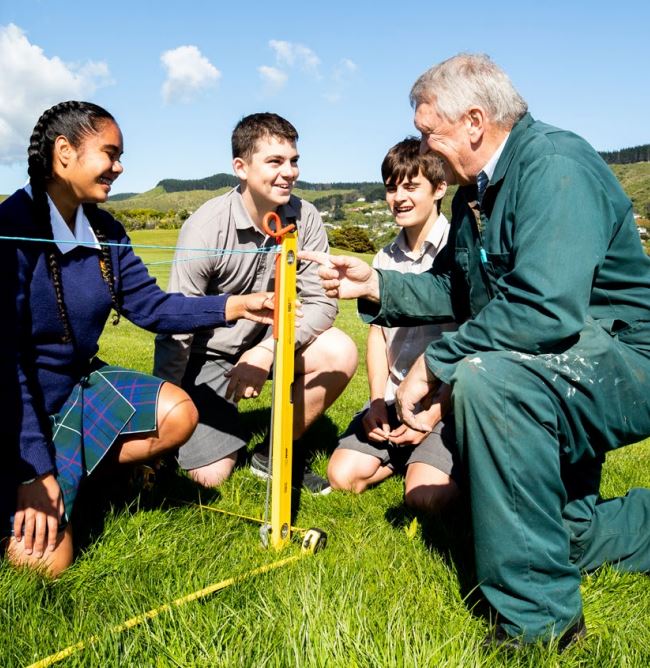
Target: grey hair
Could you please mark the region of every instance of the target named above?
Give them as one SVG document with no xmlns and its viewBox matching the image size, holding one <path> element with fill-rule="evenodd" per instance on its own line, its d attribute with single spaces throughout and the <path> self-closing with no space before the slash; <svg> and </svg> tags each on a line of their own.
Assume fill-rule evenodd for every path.
<svg viewBox="0 0 650 668">
<path fill-rule="evenodd" d="M 458 121 L 471 106 L 479 106 L 483 108 L 492 122 L 501 127 L 512 127 L 527 111 L 528 107 L 526 102 L 516 90 L 506 73 L 485 54 L 461 53 L 429 69 L 417 79 L 410 92 L 410 103 L 414 109 L 420 104 L 434 102 L 439 114 L 451 122 Z"/>
</svg>

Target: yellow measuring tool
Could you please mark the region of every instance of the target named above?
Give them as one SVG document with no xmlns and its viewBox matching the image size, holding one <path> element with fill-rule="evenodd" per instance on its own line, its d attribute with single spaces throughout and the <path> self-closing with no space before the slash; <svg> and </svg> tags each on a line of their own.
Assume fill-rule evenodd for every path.
<svg viewBox="0 0 650 668">
<path fill-rule="evenodd" d="M 293 393 L 295 346 L 295 315 L 296 299 L 297 239 L 295 225 L 291 224 L 283 228 L 278 213 L 270 212 L 265 215 L 262 224 L 264 231 L 280 243 L 281 249 L 276 258 L 275 277 L 275 301 L 273 335 L 275 343 L 270 441 L 272 473 L 271 484 L 271 523 L 262 525 L 260 533 L 264 545 L 279 549 L 285 546 L 291 538 L 291 505 L 293 442 Z M 311 529 L 306 532 L 303 542 L 303 549 L 315 551 L 325 546 L 326 534 L 316 529 Z M 268 535 L 270 527 L 270 542 Z"/>
<path fill-rule="evenodd" d="M 293 395 L 295 340 L 296 271 L 297 265 L 297 239 L 294 225 L 282 227 L 278 213 L 270 212 L 263 218 L 264 231 L 281 243 L 281 249 L 276 258 L 275 277 L 275 301 L 273 335 L 275 342 L 270 440 L 272 469 L 271 502 L 271 532 L 270 543 L 276 549 L 282 548 L 290 539 L 293 424 Z M 271 220 L 275 225 L 275 231 L 271 227 Z"/>
</svg>

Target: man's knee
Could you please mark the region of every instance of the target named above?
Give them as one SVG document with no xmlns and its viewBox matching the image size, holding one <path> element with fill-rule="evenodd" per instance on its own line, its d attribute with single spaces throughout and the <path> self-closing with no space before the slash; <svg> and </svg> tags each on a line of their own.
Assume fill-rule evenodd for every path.
<svg viewBox="0 0 650 668">
<path fill-rule="evenodd" d="M 465 402 L 472 406 L 482 405 L 501 400 L 504 381 L 516 386 L 518 377 L 527 372 L 517 358 L 516 353 L 505 351 L 494 351 L 490 352 L 480 352 L 465 358 L 458 363 L 451 381 L 455 406 L 457 402 Z"/>
</svg>

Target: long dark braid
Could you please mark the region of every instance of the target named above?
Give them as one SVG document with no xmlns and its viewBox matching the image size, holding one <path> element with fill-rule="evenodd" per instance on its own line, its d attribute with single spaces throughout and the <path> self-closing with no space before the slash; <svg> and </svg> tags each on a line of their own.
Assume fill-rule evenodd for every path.
<svg viewBox="0 0 650 668">
<path fill-rule="evenodd" d="M 32 133 L 28 150 L 28 169 L 37 223 L 42 230 L 43 238 L 53 239 L 53 235 L 47 193 L 47 183 L 52 177 L 52 167 L 54 143 L 56 138 L 62 135 L 66 137 L 73 147 L 78 147 L 85 136 L 96 133 L 104 122 L 115 120 L 111 114 L 97 105 L 88 102 L 69 101 L 60 103 L 45 111 L 39 119 Z M 49 271 L 54 287 L 59 315 L 63 328 L 62 343 L 73 343 L 72 328 L 65 304 L 59 259 L 59 251 L 55 244 L 48 244 L 47 255 Z M 114 290 L 112 264 L 110 260 L 110 249 L 102 245 L 102 256 L 100 266 L 104 280 L 108 286 L 114 308 L 119 306 Z M 100 234 L 106 240 L 106 236 L 101 231 L 97 238 L 101 243 Z"/>
<path fill-rule="evenodd" d="M 98 214 L 98 207 L 94 204 L 84 204 L 84 211 L 101 246 L 101 256 L 99 262 L 101 274 L 107 286 L 109 291 L 114 312 L 111 324 L 116 325 L 119 323 L 121 314 L 121 305 L 115 290 L 114 274 L 110 247 L 104 244 L 109 240 L 107 234 Z"/>
</svg>

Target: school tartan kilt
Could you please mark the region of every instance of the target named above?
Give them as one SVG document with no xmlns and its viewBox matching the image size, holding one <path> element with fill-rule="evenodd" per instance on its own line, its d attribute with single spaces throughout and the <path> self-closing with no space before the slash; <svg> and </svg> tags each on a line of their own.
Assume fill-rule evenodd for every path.
<svg viewBox="0 0 650 668">
<path fill-rule="evenodd" d="M 55 454 L 56 476 L 60 486 L 65 506 L 65 521 L 69 520 L 81 481 L 93 471 L 120 436 L 150 432 L 156 430 L 157 400 L 163 380 L 147 374 L 109 365 L 103 365 L 93 371 L 76 385 L 58 413 L 50 416 Z"/>
</svg>

